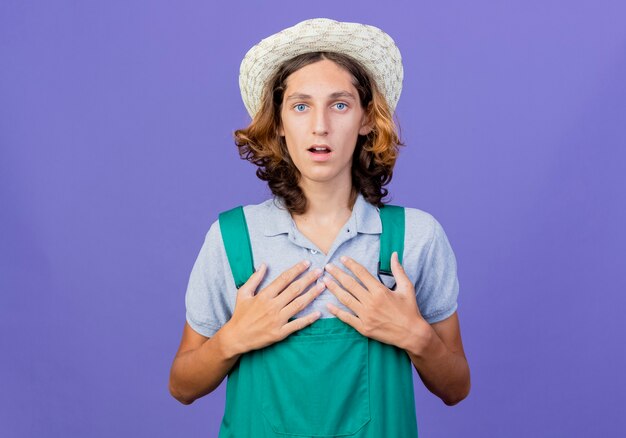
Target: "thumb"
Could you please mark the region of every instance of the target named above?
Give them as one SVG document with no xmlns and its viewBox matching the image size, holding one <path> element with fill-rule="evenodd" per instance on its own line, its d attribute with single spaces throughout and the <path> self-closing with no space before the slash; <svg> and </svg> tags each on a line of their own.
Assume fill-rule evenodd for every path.
<svg viewBox="0 0 626 438">
<path fill-rule="evenodd" d="M 403 267 L 399 261 L 398 254 L 395 250 L 391 257 L 391 267 L 392 273 L 399 288 L 404 289 L 407 283 L 410 283 L 408 276 L 407 276 Z"/>
<path fill-rule="evenodd" d="M 263 279 L 267 270 L 267 267 L 265 263 L 261 263 L 260 267 L 251 275 L 244 285 L 239 288 L 237 296 L 250 297 L 254 296 L 257 288 Z"/>
</svg>

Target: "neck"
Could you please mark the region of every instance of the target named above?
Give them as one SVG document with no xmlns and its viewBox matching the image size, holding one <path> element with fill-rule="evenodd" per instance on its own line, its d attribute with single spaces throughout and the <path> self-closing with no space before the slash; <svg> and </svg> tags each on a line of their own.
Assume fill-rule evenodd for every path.
<svg viewBox="0 0 626 438">
<path fill-rule="evenodd" d="M 351 214 L 355 202 L 358 195 L 357 191 L 353 187 L 351 183 L 339 186 L 335 185 L 311 184 L 307 184 L 302 180 L 301 187 L 307 199 L 307 210 L 303 215 L 294 216 L 294 219 L 314 225 L 329 227 L 344 224 Z"/>
</svg>

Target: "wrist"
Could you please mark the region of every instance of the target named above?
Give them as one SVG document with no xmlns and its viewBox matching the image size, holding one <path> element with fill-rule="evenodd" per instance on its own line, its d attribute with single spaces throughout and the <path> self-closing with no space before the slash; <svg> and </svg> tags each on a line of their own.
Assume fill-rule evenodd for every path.
<svg viewBox="0 0 626 438">
<path fill-rule="evenodd" d="M 245 346 L 243 344 L 239 339 L 237 335 L 237 331 L 231 323 L 227 322 L 215 335 L 219 348 L 223 355 L 227 360 L 234 359 L 246 352 Z"/>
<path fill-rule="evenodd" d="M 419 319 L 410 325 L 408 340 L 408 344 L 405 349 L 409 354 L 418 358 L 423 357 L 428 347 L 432 342 L 435 333 L 431 326 L 423 319 Z"/>
</svg>

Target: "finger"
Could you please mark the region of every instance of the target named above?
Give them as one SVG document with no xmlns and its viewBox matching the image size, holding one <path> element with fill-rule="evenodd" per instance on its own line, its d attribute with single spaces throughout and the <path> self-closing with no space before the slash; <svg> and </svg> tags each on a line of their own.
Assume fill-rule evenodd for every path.
<svg viewBox="0 0 626 438">
<path fill-rule="evenodd" d="M 355 260 L 347 256 L 343 256 L 339 258 L 343 264 L 352 272 L 353 272 L 371 293 L 373 291 L 380 286 L 381 282 L 368 271 L 364 266 L 360 264 Z"/>
<path fill-rule="evenodd" d="M 283 339 L 292 333 L 305 327 L 311 324 L 321 317 L 321 312 L 316 311 L 307 315 L 293 320 L 284 325 L 281 329 L 281 332 L 284 333 Z"/>
<path fill-rule="evenodd" d="M 241 286 L 238 290 L 238 295 L 243 296 L 249 297 L 254 296 L 256 290 L 263 279 L 267 270 L 267 267 L 265 263 L 262 263 L 258 269 L 251 275 L 244 285 Z"/>
<path fill-rule="evenodd" d="M 355 278 L 348 274 L 338 267 L 328 263 L 325 267 L 328 272 L 341 283 L 341 285 L 353 295 L 360 301 L 363 302 L 367 300 L 369 296 L 369 291 L 362 286 Z"/>
<path fill-rule="evenodd" d="M 311 262 L 307 260 L 304 261 L 300 262 L 283 272 L 270 283 L 270 284 L 261 292 L 269 297 L 274 297 L 284 290 L 296 277 L 306 270 L 310 266 Z"/>
<path fill-rule="evenodd" d="M 394 251 L 391 257 L 391 269 L 398 288 L 403 288 L 408 285 L 406 284 L 411 282 L 406 273 L 401 263 L 399 262 L 398 253 Z"/>
<path fill-rule="evenodd" d="M 287 319 L 291 318 L 296 314 L 304 309 L 316 298 L 321 294 L 326 287 L 324 283 L 319 283 L 315 285 L 306 293 L 293 300 L 279 312 L 281 316 Z"/>
<path fill-rule="evenodd" d="M 275 298 L 277 303 L 282 307 L 286 306 L 290 302 L 299 296 L 309 285 L 320 277 L 323 272 L 320 268 L 317 268 L 312 271 L 308 272 L 299 279 L 294 281 Z"/>
<path fill-rule="evenodd" d="M 363 324 L 361 320 L 357 317 L 337 307 L 330 303 L 327 303 L 327 307 L 331 313 L 341 320 L 347 324 L 351 326 L 362 334 L 362 330 Z"/>
<path fill-rule="evenodd" d="M 323 280 L 327 287 L 337 298 L 340 302 L 353 311 L 358 315 L 360 315 L 364 307 L 363 303 L 362 303 L 351 294 L 340 287 L 336 282 L 329 278 L 325 276 Z"/>
</svg>

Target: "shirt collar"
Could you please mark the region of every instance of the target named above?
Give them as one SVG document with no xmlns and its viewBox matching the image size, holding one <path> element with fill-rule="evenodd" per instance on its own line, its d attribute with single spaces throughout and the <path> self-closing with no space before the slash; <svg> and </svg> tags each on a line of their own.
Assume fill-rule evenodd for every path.
<svg viewBox="0 0 626 438">
<path fill-rule="evenodd" d="M 375 206 L 366 201 L 362 194 L 359 191 L 350 217 L 347 223 L 354 223 L 358 233 L 373 234 L 378 234 L 382 233 L 382 225 L 379 214 L 379 209 Z M 284 206 L 283 201 L 281 197 L 276 196 L 267 203 L 268 210 L 266 216 L 266 221 L 264 231 L 264 236 L 274 236 L 280 234 L 293 232 L 296 228 L 295 223 L 289 212 Z"/>
</svg>

